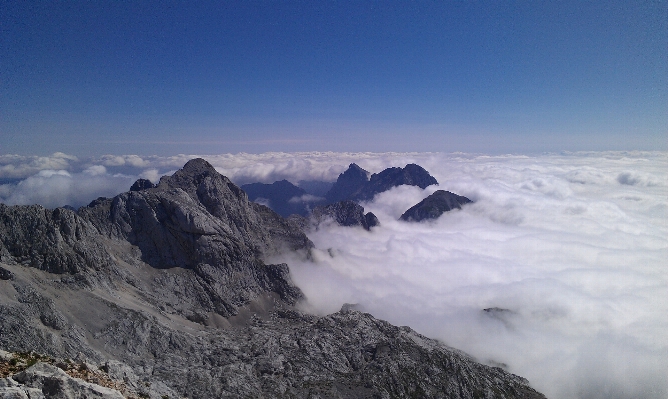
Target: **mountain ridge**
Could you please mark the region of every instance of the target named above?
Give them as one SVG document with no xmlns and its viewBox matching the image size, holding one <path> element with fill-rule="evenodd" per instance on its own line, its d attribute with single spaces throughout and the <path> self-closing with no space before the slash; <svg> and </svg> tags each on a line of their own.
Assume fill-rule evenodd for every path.
<svg viewBox="0 0 668 399">
<path fill-rule="evenodd" d="M 407 329 L 393 326 L 360 311 L 346 310 L 327 316 L 312 316 L 297 308 L 304 295 L 291 280 L 288 264 L 267 264 L 264 260 L 282 251 L 298 251 L 307 258 L 312 244 L 304 234 L 269 208 L 250 202 L 244 192 L 202 159 L 191 160 L 172 176 L 164 176 L 157 185 L 94 201 L 75 212 L 61 208 L 49 210 L 39 206 L 0 206 L 0 265 L 6 278 L 0 279 L 0 349 L 16 352 L 39 352 L 58 358 L 84 357 L 88 363 L 112 370 L 150 398 L 185 396 L 196 398 L 253 396 L 281 397 L 441 397 L 445 391 L 452 398 L 468 397 L 543 398 L 520 377 L 476 362 L 467 355 Z"/>
</svg>

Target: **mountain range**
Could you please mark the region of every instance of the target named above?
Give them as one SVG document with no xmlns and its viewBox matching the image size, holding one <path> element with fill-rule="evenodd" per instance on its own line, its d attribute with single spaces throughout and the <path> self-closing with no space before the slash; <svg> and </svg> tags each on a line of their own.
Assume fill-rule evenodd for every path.
<svg viewBox="0 0 668 399">
<path fill-rule="evenodd" d="M 162 177 L 158 185 L 139 181 L 129 191 L 110 198 L 100 198 L 75 211 L 63 208 L 47 209 L 40 206 L 0 206 L 0 370 L 7 369 L 0 377 L 0 397 L 62 397 L 237 398 L 241 397 L 292 398 L 543 398 L 526 380 L 500 368 L 484 365 L 462 352 L 421 335 L 407 327 L 397 327 L 346 305 L 339 312 L 323 316 L 308 314 L 299 309 L 306 299 L 290 277 L 289 265 L 265 263 L 274 255 L 289 251 L 309 260 L 313 244 L 299 227 L 263 205 L 250 201 L 247 194 L 202 159 L 193 159 L 173 175 Z M 366 198 L 386 182 L 386 176 L 398 176 L 408 182 L 415 168 L 408 166 L 368 180 L 368 184 L 355 188 L 354 198 Z M 354 184 L 344 183 L 334 193 L 353 192 Z M 90 386 L 109 380 L 110 392 Z M 81 380 L 83 371 L 98 377 L 86 382 Z M 431 179 L 413 180 L 414 184 L 425 185 Z M 16 366 L 29 357 L 21 371 Z M 352 167 L 352 175 L 364 170 Z"/>
<path fill-rule="evenodd" d="M 245 184 L 240 187 L 247 193 L 250 200 L 266 205 L 279 214 L 285 217 L 292 215 L 309 216 L 316 207 L 325 207 L 341 201 L 353 201 L 357 203 L 372 200 L 375 195 L 401 185 L 413 185 L 423 189 L 431 185 L 438 184 L 437 180 L 418 164 L 408 164 L 404 168 L 394 167 L 388 168 L 378 173 L 371 174 L 353 162 L 344 172 L 339 175 L 336 182 L 332 183 L 312 181 L 303 181 L 299 182 L 304 188 L 295 185 L 286 180 L 277 181 L 271 184 L 257 183 Z M 327 192 L 322 189 L 328 187 Z M 327 212 L 321 209 L 320 213 Z"/>
</svg>

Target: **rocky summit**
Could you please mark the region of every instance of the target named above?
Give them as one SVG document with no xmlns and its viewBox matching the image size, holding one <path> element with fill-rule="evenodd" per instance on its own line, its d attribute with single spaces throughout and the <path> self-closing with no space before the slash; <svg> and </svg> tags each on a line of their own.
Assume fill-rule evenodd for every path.
<svg viewBox="0 0 668 399">
<path fill-rule="evenodd" d="M 183 398 L 544 398 L 522 378 L 499 368 L 482 365 L 464 353 L 422 336 L 407 327 L 397 327 L 349 307 L 328 316 L 315 316 L 299 311 L 304 295 L 291 281 L 288 265 L 267 263 L 272 256 L 291 250 L 308 260 L 312 244 L 298 228 L 266 207 L 249 201 L 246 194 L 202 159 L 195 159 L 171 176 L 163 177 L 157 185 L 139 182 L 129 191 L 111 198 L 100 198 L 74 212 L 63 208 L 52 210 L 37 206 L 0 206 L 0 398 L 78 398 L 82 397 Z"/>
<path fill-rule="evenodd" d="M 413 221 L 417 222 L 429 219 L 436 219 L 444 213 L 456 209 L 461 209 L 462 205 L 473 202 L 466 197 L 462 196 L 443 190 L 437 190 L 426 198 L 406 211 L 401 215 L 400 219 L 406 221 Z"/>
<path fill-rule="evenodd" d="M 378 173 L 372 174 L 369 178 L 369 173 L 357 165 L 353 163 L 349 167 L 344 173 L 340 174 L 336 182 L 325 196 L 329 202 L 335 202 L 343 200 L 364 201 L 372 200 L 375 195 L 401 185 L 410 185 L 417 186 L 423 189 L 430 185 L 438 184 L 437 180 L 428 173 L 425 169 L 418 165 L 414 164 L 409 164 L 402 168 L 396 167 L 388 168 Z"/>
</svg>

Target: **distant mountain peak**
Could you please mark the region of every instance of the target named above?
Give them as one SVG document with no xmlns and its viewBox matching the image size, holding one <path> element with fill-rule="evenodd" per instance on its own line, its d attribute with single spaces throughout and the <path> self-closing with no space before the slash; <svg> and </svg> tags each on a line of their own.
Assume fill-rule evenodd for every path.
<svg viewBox="0 0 668 399">
<path fill-rule="evenodd" d="M 406 221 L 413 221 L 418 222 L 427 219 L 435 219 L 439 217 L 445 212 L 455 209 L 461 209 L 462 205 L 473 202 L 466 197 L 458 195 L 448 191 L 442 190 L 437 190 L 426 198 L 406 211 L 401 215 L 400 219 Z"/>
<path fill-rule="evenodd" d="M 353 199 L 352 197 L 368 183 L 369 176 L 369 172 L 363 169 L 354 163 L 351 163 L 346 171 L 340 174 L 335 183 L 325 196 L 328 202 L 332 203 L 344 200 Z"/>
<path fill-rule="evenodd" d="M 192 188 L 199 185 L 206 177 L 210 176 L 214 178 L 221 178 L 227 182 L 231 182 L 226 177 L 218 173 L 214 167 L 207 161 L 201 158 L 196 158 L 188 161 L 183 168 L 179 170 L 170 176 L 163 176 L 160 181 L 157 187 L 160 188 L 181 188 L 187 191 Z"/>
<path fill-rule="evenodd" d="M 400 185 L 410 185 L 417 186 L 423 189 L 434 184 L 438 184 L 437 180 L 433 177 L 423 168 L 416 164 L 408 164 L 403 168 L 395 167 L 388 168 L 378 173 L 374 173 L 369 178 L 369 173 L 354 163 L 352 163 L 344 173 L 340 174 L 336 182 L 326 196 L 327 200 L 331 203 L 346 200 L 360 201 L 371 200 L 377 194 L 383 192 Z"/>
</svg>

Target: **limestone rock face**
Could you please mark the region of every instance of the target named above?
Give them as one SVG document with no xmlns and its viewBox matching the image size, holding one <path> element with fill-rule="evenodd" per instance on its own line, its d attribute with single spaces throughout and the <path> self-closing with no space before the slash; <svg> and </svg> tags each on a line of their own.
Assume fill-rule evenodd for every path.
<svg viewBox="0 0 668 399">
<path fill-rule="evenodd" d="M 59 368 L 45 363 L 37 363 L 33 366 L 18 374 L 12 378 L 20 384 L 13 387 L 16 392 L 22 390 L 27 393 L 26 397 L 33 398 L 36 390 L 45 398 L 80 399 L 96 398 L 107 399 L 124 399 L 124 397 L 120 392 L 75 378 L 72 378 Z M 2 395 L 2 388 L 0 388 L 0 395 Z"/>
<path fill-rule="evenodd" d="M 471 200 L 463 196 L 457 195 L 448 191 L 438 190 L 419 203 L 410 208 L 399 218 L 406 221 L 413 221 L 417 222 L 428 219 L 435 219 L 442 215 L 445 212 L 455 209 L 461 209 L 462 205 L 473 202 Z"/>
<path fill-rule="evenodd" d="M 19 263 L 54 273 L 75 273 L 87 269 L 97 270 L 110 267 L 113 262 L 101 243 L 97 239 L 99 235 L 92 224 L 78 216 L 75 212 L 62 208 L 50 210 L 38 205 L 28 206 L 7 206 L 0 203 L 0 261 L 7 263 Z"/>
</svg>

